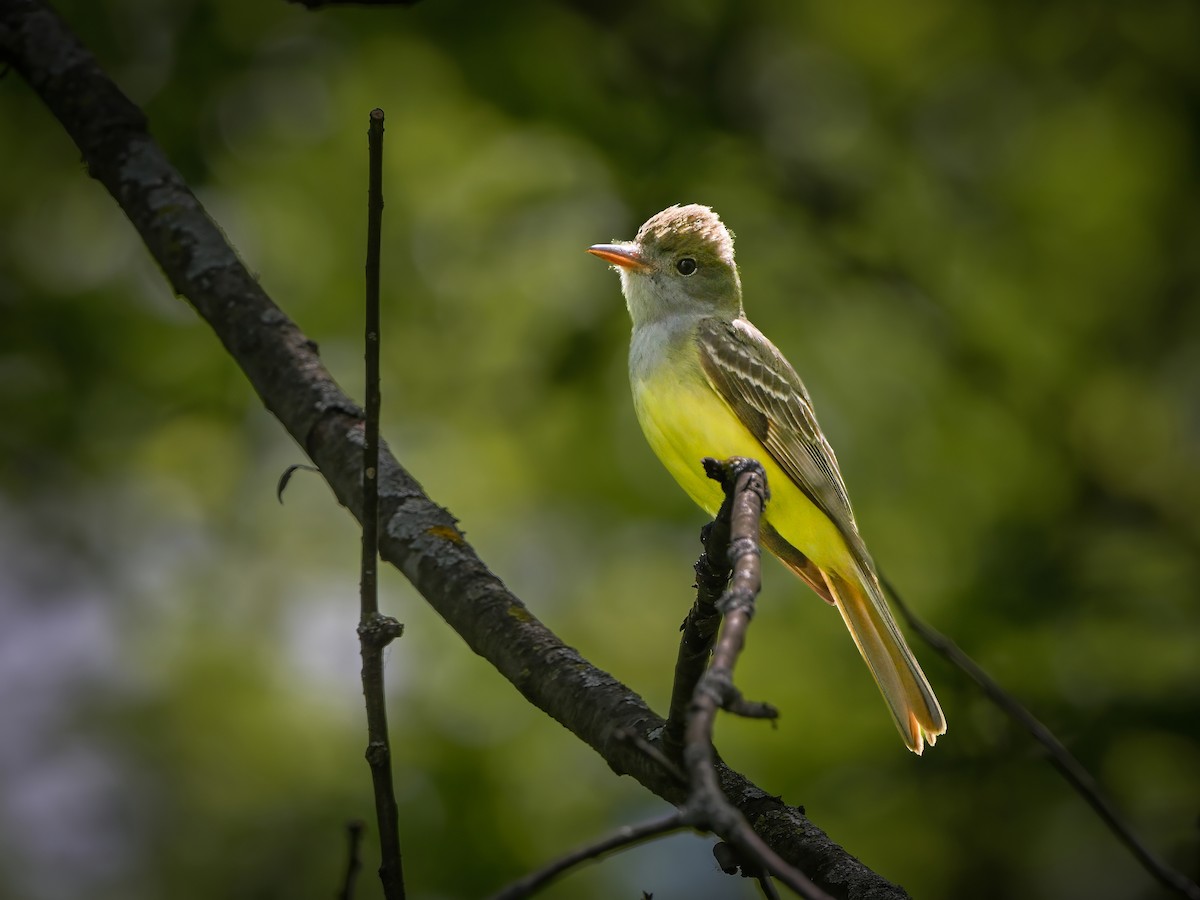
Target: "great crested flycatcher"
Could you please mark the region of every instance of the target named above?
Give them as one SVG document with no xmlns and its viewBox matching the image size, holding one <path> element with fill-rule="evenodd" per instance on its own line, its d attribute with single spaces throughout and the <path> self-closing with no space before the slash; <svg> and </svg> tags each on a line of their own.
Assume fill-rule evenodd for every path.
<svg viewBox="0 0 1200 900">
<path fill-rule="evenodd" d="M 709 514 L 715 514 L 723 499 L 721 487 L 705 476 L 701 458 L 751 457 L 763 464 L 771 493 L 761 528 L 761 541 L 826 601 L 835 604 L 882 693 L 907 746 L 917 755 L 947 729 L 940 705 L 889 611 L 872 560 L 858 531 L 834 452 L 819 428 L 806 387 L 783 355 L 744 315 L 740 279 L 734 259 L 732 235 L 710 207 L 678 204 L 656 214 L 641 227 L 634 241 L 594 245 L 587 251 L 613 264 L 619 275 L 633 325 L 629 367 L 635 411 L 650 446 L 684 490 Z"/>
</svg>

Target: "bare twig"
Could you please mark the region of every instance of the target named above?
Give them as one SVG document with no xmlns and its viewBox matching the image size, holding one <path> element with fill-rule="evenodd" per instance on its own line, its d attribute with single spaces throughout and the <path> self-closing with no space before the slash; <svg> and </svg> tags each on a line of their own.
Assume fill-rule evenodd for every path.
<svg viewBox="0 0 1200 900">
<path fill-rule="evenodd" d="M 557 859 L 548 865 L 507 886 L 493 896 L 491 900 L 518 900 L 532 895 L 571 868 L 585 862 L 597 859 L 615 851 L 625 849 L 659 836 L 687 827 L 682 814 L 677 810 L 632 826 L 623 826 L 605 838 L 577 849 Z"/>
<path fill-rule="evenodd" d="M 731 680 L 761 586 L 761 552 L 758 542 L 762 512 L 768 495 L 765 475 L 758 461 L 734 458 L 722 464 L 708 458 L 704 462 L 707 475 L 721 482 L 727 496 L 718 517 L 727 516 L 729 523 L 728 551 L 733 572 L 730 585 L 717 604 L 724 616 L 710 665 L 696 686 L 690 706 L 682 754 L 690 785 L 690 794 L 684 809 L 688 824 L 713 831 L 736 848 L 757 869 L 772 873 L 801 896 L 822 900 L 830 897 L 797 868 L 784 861 L 756 834 L 742 814 L 728 800 L 718 781 L 713 736 L 717 710 L 724 708 L 737 714 L 773 719 L 777 713 L 769 705 L 745 702 Z M 710 541 L 707 553 L 720 552 Z"/>
<path fill-rule="evenodd" d="M 346 825 L 348 852 L 346 870 L 344 875 L 342 887 L 337 896 L 338 900 L 353 900 L 357 877 L 362 865 L 360 854 L 360 850 L 363 834 L 365 830 L 365 823 L 360 820 L 353 820 Z"/>
<path fill-rule="evenodd" d="M 363 447 L 362 484 L 362 543 L 359 634 L 362 660 L 361 675 L 366 708 L 368 739 L 366 757 L 372 774 L 381 853 L 379 874 L 387 900 L 403 900 L 405 893 L 397 811 L 392 775 L 383 668 L 383 649 L 402 631 L 398 621 L 379 614 L 377 594 L 379 431 L 381 396 L 379 380 L 379 270 L 382 210 L 382 150 L 384 114 L 380 108 L 370 112 L 369 133 L 368 245 L 367 249 L 365 338 L 366 410 Z"/>
<path fill-rule="evenodd" d="M 1164 886 L 1190 900 L 1200 900 L 1200 886 L 1169 865 L 1141 842 L 1104 794 L 1095 779 L 1054 734 L 1014 697 L 1006 691 L 983 669 L 948 637 L 924 622 L 913 613 L 894 586 L 881 576 L 882 583 L 907 624 L 931 647 L 969 676 L 990 700 L 1030 734 L 1048 752 L 1050 762 L 1085 801 L 1147 871 Z"/>
<path fill-rule="evenodd" d="M 750 717 L 773 718 L 777 713 L 769 705 L 746 702 L 734 686 L 732 676 L 761 585 L 759 527 L 767 490 L 763 468 L 755 461 L 737 458 L 722 463 L 705 458 L 705 473 L 722 484 L 726 497 L 712 525 L 705 532 L 705 554 L 697 565 L 698 598 L 685 626 L 685 645 L 681 649 L 674 694 L 689 686 L 691 693 L 684 725 L 682 752 L 690 792 L 680 811 L 634 826 L 624 827 L 612 836 L 569 853 L 496 895 L 495 900 L 515 900 L 529 895 L 572 866 L 645 839 L 686 826 L 713 832 L 728 842 L 718 845 L 726 857 L 739 859 L 731 866 L 759 879 L 768 897 L 775 895 L 769 874 L 775 874 L 798 893 L 814 900 L 830 900 L 829 895 L 815 886 L 804 874 L 777 856 L 762 840 L 724 794 L 719 783 L 712 737 L 717 711 L 723 709 Z M 711 665 L 697 678 L 691 674 L 699 654 L 686 649 L 689 623 L 714 616 L 723 620 Z M 651 745 L 639 744 L 647 754 L 674 769 L 674 765 Z M 714 602 L 714 591 L 728 583 L 728 587 Z M 632 736 L 624 730 L 616 736 L 627 741 Z"/>
<path fill-rule="evenodd" d="M 494 900 L 515 900 L 529 895 L 572 866 L 636 842 L 686 826 L 713 832 L 725 840 L 713 849 L 725 872 L 742 871 L 759 879 L 768 898 L 776 895 L 769 875 L 775 874 L 801 895 L 819 900 L 830 899 L 803 874 L 780 858 L 761 840 L 738 810 L 728 801 L 719 783 L 712 739 L 717 710 L 722 709 L 752 717 L 773 718 L 777 713 L 768 705 L 745 702 L 731 680 L 761 584 L 759 534 L 761 516 L 767 495 L 765 475 L 758 461 L 735 458 L 722 463 L 705 458 L 705 473 L 722 484 L 726 497 L 713 523 L 704 532 L 705 553 L 697 564 L 698 596 L 685 624 L 672 700 L 673 714 L 677 715 L 678 695 L 685 689 L 690 691 L 681 750 L 689 786 L 689 795 L 679 812 L 620 830 L 616 834 L 568 854 L 502 891 Z M 712 641 L 695 622 L 724 617 L 711 665 L 697 676 L 693 670 L 703 663 Z M 673 771 L 676 766 L 649 742 L 637 741 L 645 753 Z M 627 729 L 615 735 L 624 741 L 635 738 Z M 688 637 L 698 638 L 697 646 L 688 648 Z M 728 589 L 715 596 L 728 583 Z"/>
</svg>

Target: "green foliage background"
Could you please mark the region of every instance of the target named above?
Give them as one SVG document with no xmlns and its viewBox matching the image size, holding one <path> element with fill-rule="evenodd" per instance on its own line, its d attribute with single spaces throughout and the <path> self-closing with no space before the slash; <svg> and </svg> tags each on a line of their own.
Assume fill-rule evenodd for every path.
<svg viewBox="0 0 1200 900">
<path fill-rule="evenodd" d="M 914 605 L 1041 715 L 1097 775 L 1150 844 L 1196 875 L 1200 798 L 1200 477 L 1200 190 L 1200 12 L 1186 0 L 1134 4 L 906 2 L 421 3 L 416 8 L 307 12 L 284 3 L 229 0 L 63 0 L 60 11 L 150 118 L 154 133 L 272 296 L 316 341 L 341 383 L 359 397 L 367 111 L 387 110 L 384 432 L 397 456 L 460 521 L 482 556 L 559 635 L 663 709 L 702 518 L 650 456 L 634 423 L 623 370 L 628 327 L 615 277 L 583 252 L 676 201 L 712 204 L 736 233 L 749 313 L 805 375 L 877 559 Z M 339 882 L 346 819 L 371 817 L 355 639 L 357 530 L 316 477 L 298 477 L 281 508 L 272 497 L 277 474 L 300 456 L 201 323 L 170 291 L 114 204 L 80 167 L 75 149 L 24 84 L 11 73 L 0 88 L 0 736 L 0 898 L 329 897 Z M 916 648 L 949 716 L 950 732 L 923 760 L 906 754 L 838 617 L 773 563 L 741 680 L 746 692 L 783 708 L 779 729 L 723 719 L 718 744 L 729 762 L 795 804 L 869 864 L 923 898 L 1130 898 L 1160 894 L 1029 742 L 932 652 Z M 413 898 L 477 897 L 574 844 L 662 807 L 517 696 L 389 571 L 383 604 L 408 626 L 387 660 L 407 870 Z M 686 835 L 570 876 L 547 897 L 750 897 L 752 889 L 717 873 L 705 839 Z M 376 897 L 372 852 L 359 896 Z"/>
</svg>

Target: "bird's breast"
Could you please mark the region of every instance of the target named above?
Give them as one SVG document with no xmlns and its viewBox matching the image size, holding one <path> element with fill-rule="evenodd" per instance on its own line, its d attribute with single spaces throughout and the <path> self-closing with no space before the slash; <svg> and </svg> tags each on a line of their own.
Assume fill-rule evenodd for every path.
<svg viewBox="0 0 1200 900">
<path fill-rule="evenodd" d="M 733 456 L 764 457 L 764 449 L 707 382 L 698 364 L 677 361 L 631 373 L 631 384 L 636 414 L 648 443 L 670 473 L 700 507 L 714 515 L 723 498 L 721 485 L 705 476 L 702 461 L 706 457 L 724 459 Z"/>
</svg>

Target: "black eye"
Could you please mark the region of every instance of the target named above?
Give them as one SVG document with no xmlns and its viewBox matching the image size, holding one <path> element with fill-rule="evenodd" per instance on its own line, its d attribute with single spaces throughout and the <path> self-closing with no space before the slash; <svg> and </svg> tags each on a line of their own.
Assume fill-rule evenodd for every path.
<svg viewBox="0 0 1200 900">
<path fill-rule="evenodd" d="M 679 273 L 685 276 L 689 276 L 697 270 L 697 265 L 695 260 L 689 257 L 685 257 L 678 260 L 676 264 L 676 268 Z"/>
</svg>

